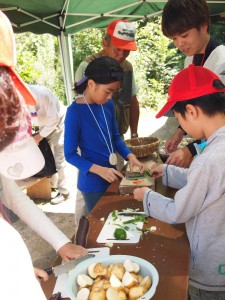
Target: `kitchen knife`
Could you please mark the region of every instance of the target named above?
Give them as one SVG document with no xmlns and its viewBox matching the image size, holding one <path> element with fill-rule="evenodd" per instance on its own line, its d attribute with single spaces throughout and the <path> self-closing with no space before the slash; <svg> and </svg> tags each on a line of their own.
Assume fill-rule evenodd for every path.
<svg viewBox="0 0 225 300">
<path fill-rule="evenodd" d="M 138 216 L 142 216 L 147 217 L 149 216 L 144 213 L 146 212 L 118 212 L 118 216 L 131 216 L 133 217 Z"/>
<path fill-rule="evenodd" d="M 64 264 L 54 267 L 50 267 L 45 269 L 45 273 L 46 271 L 48 275 L 54 274 L 55 276 L 56 277 L 64 273 L 66 273 L 73 269 L 75 266 L 81 262 L 93 257 L 95 257 L 95 255 L 93 254 L 88 254 L 86 255 L 81 257 L 77 259 L 71 260 L 69 262 L 65 262 Z"/>
</svg>

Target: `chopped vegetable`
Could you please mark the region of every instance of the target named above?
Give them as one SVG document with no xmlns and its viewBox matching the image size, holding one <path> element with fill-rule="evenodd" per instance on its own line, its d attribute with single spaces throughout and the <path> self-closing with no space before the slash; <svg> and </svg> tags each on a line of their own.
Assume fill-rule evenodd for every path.
<svg viewBox="0 0 225 300">
<path fill-rule="evenodd" d="M 105 246 L 110 248 L 113 247 L 114 244 L 111 242 L 109 242 L 105 244 Z"/>
<path fill-rule="evenodd" d="M 135 180 L 131 183 L 135 184 L 139 184 L 143 182 L 140 180 Z"/>
<path fill-rule="evenodd" d="M 117 219 L 118 215 L 118 210 L 114 210 L 112 213 L 113 220 L 115 221 Z"/>
<path fill-rule="evenodd" d="M 114 232 L 114 236 L 116 240 L 125 240 L 127 237 L 126 231 L 122 228 L 116 228 Z"/>
<path fill-rule="evenodd" d="M 138 222 L 142 222 L 146 223 L 146 219 L 145 221 L 146 216 L 145 215 L 143 216 L 136 215 L 135 217 L 129 220 L 123 222 L 123 224 L 136 224 Z"/>
</svg>

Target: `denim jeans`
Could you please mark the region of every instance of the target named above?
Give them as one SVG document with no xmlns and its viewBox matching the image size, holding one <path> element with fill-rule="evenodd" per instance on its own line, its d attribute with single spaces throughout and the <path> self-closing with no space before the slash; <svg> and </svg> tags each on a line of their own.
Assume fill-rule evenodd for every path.
<svg viewBox="0 0 225 300">
<path fill-rule="evenodd" d="M 225 300 L 225 291 L 208 291 L 200 289 L 194 287 L 189 285 L 189 296 L 191 300 Z"/>
<path fill-rule="evenodd" d="M 88 193 L 83 193 L 82 191 L 82 194 L 84 198 L 86 209 L 87 213 L 89 213 L 94 207 L 98 201 L 102 196 L 104 193 L 104 192 Z"/>
</svg>

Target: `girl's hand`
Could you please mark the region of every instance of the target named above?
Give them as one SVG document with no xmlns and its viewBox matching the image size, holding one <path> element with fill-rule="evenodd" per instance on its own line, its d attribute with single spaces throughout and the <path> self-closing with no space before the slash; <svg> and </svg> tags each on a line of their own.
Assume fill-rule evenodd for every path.
<svg viewBox="0 0 225 300">
<path fill-rule="evenodd" d="M 118 180 L 118 177 L 122 179 L 124 177 L 120 172 L 113 168 L 104 167 L 97 165 L 93 164 L 89 171 L 96 174 L 100 176 L 104 179 L 110 183 L 111 183 Z"/>
<path fill-rule="evenodd" d="M 48 276 L 48 275 L 44 270 L 36 268 L 34 268 L 34 272 L 37 279 L 40 280 L 40 279 L 44 281 L 47 281 L 49 277 Z"/>
<path fill-rule="evenodd" d="M 135 166 L 139 167 L 140 172 L 141 174 L 144 170 L 144 164 L 139 161 L 133 153 L 129 153 L 127 157 L 129 161 L 130 169 L 131 173 L 133 171 L 133 167 Z"/>
<path fill-rule="evenodd" d="M 143 201 L 144 195 L 147 190 L 149 190 L 149 188 L 147 187 L 140 187 L 142 188 L 138 188 L 133 191 L 134 198 L 139 201 Z"/>
<path fill-rule="evenodd" d="M 79 245 L 76 245 L 72 243 L 68 243 L 64 245 L 58 250 L 59 255 L 61 256 L 62 260 L 66 262 L 72 259 L 75 259 L 88 254 L 88 251 L 86 249 Z"/>
<path fill-rule="evenodd" d="M 151 167 L 150 173 L 151 177 L 156 178 L 162 177 L 163 173 L 162 175 L 162 171 L 163 169 L 162 164 L 153 164 Z"/>
</svg>

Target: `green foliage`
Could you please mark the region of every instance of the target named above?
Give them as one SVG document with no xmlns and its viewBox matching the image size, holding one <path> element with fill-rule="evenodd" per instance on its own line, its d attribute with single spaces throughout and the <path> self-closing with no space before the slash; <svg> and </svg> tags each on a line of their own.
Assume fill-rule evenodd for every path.
<svg viewBox="0 0 225 300">
<path fill-rule="evenodd" d="M 217 40 L 220 44 L 225 43 L 225 28 L 224 24 L 211 24 L 210 29 L 210 33 L 213 38 Z"/>
<path fill-rule="evenodd" d="M 137 39 L 138 51 L 131 52 L 128 59 L 133 65 L 134 69 L 135 78 L 139 89 L 138 94 L 138 99 L 141 106 L 145 106 L 157 109 L 167 97 L 168 86 L 174 76 L 183 66 L 184 56 L 176 49 L 168 38 L 164 37 L 161 31 L 161 18 L 157 17 L 158 18 L 153 18 L 148 21 L 140 22 L 136 22 L 137 30 Z M 75 71 L 80 63 L 82 61 L 88 56 L 101 50 L 102 48 L 102 40 L 105 31 L 97 29 L 86 29 L 76 34 L 72 37 L 74 68 Z"/>
<path fill-rule="evenodd" d="M 91 28 L 80 31 L 71 37 L 72 43 L 73 54 L 74 68 L 75 72 L 78 67 L 81 61 L 85 60 L 84 59 L 92 54 L 99 52 L 102 48 L 102 40 L 105 33 L 105 30 Z"/>
<path fill-rule="evenodd" d="M 61 61 L 60 60 L 58 41 L 54 36 L 46 34 L 42 35 L 36 35 L 28 32 L 26 33 L 16 35 L 17 61 L 17 70 L 20 75 L 24 80 L 25 82 L 33 84 L 39 84 L 50 88 L 65 104 L 66 100 L 65 91 L 62 73 Z"/>
<path fill-rule="evenodd" d="M 133 64 L 135 77 L 139 89 L 138 96 L 140 105 L 156 109 L 164 102 L 167 96 L 168 87 L 173 77 L 183 66 L 184 55 L 180 54 L 168 38 L 164 37 L 161 31 L 161 20 L 158 16 L 151 19 L 136 23 L 137 27 L 137 39 L 138 51 L 132 51 L 127 59 Z M 31 83 L 45 85 L 55 92 L 58 97 L 66 104 L 65 89 L 62 74 L 62 69 L 59 51 L 58 40 L 54 37 L 50 35 L 35 35 L 31 33 L 24 33 L 16 36 L 17 48 L 17 70 L 26 82 Z M 86 57 L 101 50 L 102 48 L 102 39 L 106 30 L 96 29 L 87 29 L 77 33 L 71 37 L 72 43 L 74 66 L 75 71 L 80 63 Z"/>
<path fill-rule="evenodd" d="M 156 109 L 164 102 L 167 96 L 168 87 L 173 77 L 179 70 L 183 68 L 183 64 L 184 58 L 171 43 L 171 42 L 168 38 L 164 37 L 161 31 L 161 18 L 157 17 L 151 19 L 147 22 L 143 23 L 138 23 L 137 41 L 138 51 L 131 53 L 128 59 L 132 62 L 135 72 L 135 77 L 139 87 L 138 98 L 142 106 L 150 107 Z"/>
</svg>

